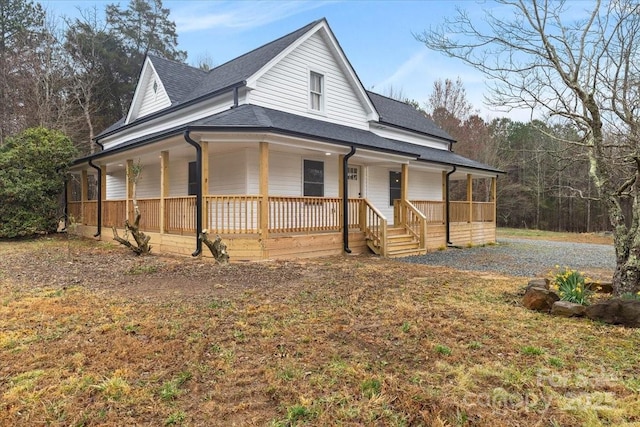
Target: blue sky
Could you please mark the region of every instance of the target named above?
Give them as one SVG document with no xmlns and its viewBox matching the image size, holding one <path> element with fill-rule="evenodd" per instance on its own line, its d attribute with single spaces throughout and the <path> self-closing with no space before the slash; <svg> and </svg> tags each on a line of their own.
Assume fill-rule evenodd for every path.
<svg viewBox="0 0 640 427">
<path fill-rule="evenodd" d="M 506 116 L 519 120 L 528 120 L 528 112 L 502 113 L 483 105 L 483 98 L 486 88 L 483 76 L 459 61 L 448 59 L 439 53 L 430 51 L 412 35 L 441 23 L 445 16 L 454 16 L 456 7 L 467 9 L 474 15 L 481 16 L 483 8 L 488 7 L 488 3 L 471 1 L 371 1 L 357 0 L 335 1 L 210 1 L 164 0 L 163 4 L 171 10 L 170 16 L 177 24 L 179 47 L 188 52 L 188 62 L 194 64 L 202 57 L 207 57 L 218 65 L 322 17 L 326 18 L 351 63 L 366 88 L 384 94 L 390 86 L 402 92 L 404 96 L 425 103 L 431 91 L 435 80 L 448 78 L 455 79 L 459 76 L 464 83 L 469 100 L 485 119 Z M 85 8 L 95 5 L 101 10 L 112 1 L 70 0 L 48 0 L 41 3 L 55 15 L 77 15 L 77 7 Z M 127 2 L 120 2 L 125 8 Z"/>
</svg>

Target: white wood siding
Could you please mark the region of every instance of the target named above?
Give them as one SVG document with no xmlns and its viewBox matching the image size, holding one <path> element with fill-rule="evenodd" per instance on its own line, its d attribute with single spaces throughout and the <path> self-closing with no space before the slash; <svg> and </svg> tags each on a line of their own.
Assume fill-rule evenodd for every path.
<svg viewBox="0 0 640 427">
<path fill-rule="evenodd" d="M 269 169 L 269 194 L 277 196 L 303 196 L 303 160 L 323 161 L 324 165 L 324 197 L 338 197 L 338 161 L 336 156 L 324 156 L 295 154 L 276 151 L 270 151 Z"/>
<path fill-rule="evenodd" d="M 367 180 L 364 187 L 366 192 L 365 197 L 386 217 L 391 225 L 393 222 L 393 206 L 390 206 L 389 193 L 389 173 L 392 171 L 397 172 L 401 172 L 401 167 L 399 164 L 397 168 L 370 166 L 366 168 L 366 173 L 362 176 Z M 409 199 L 422 200 L 442 200 L 442 194 L 441 173 L 435 172 L 418 171 L 409 169 Z"/>
<path fill-rule="evenodd" d="M 209 162 L 209 194 L 233 195 L 242 194 L 246 194 L 247 186 L 247 180 L 246 173 L 247 169 L 246 162 L 246 153 L 244 149 L 236 152 L 220 153 L 211 152 Z"/>
<path fill-rule="evenodd" d="M 401 167 L 399 164 L 397 168 L 381 167 L 369 166 L 367 169 L 367 192 L 366 197 L 387 219 L 390 226 L 393 222 L 393 206 L 390 206 L 389 195 L 389 172 L 392 171 L 401 172 Z"/>
<path fill-rule="evenodd" d="M 169 174 L 170 178 L 169 185 L 169 197 L 188 196 L 188 163 L 191 161 L 195 161 L 195 158 L 174 158 L 172 159 L 170 154 L 169 163 Z"/>
<path fill-rule="evenodd" d="M 133 139 L 146 136 L 163 130 L 168 129 L 196 120 L 207 117 L 228 110 L 233 104 L 233 94 L 229 92 L 209 100 L 204 101 L 193 106 L 176 112 L 171 114 L 163 115 L 148 122 L 137 125 L 110 137 L 105 138 L 101 141 L 104 145 L 105 149 L 109 149 Z"/>
<path fill-rule="evenodd" d="M 258 79 L 256 89 L 251 92 L 251 103 L 257 105 L 298 114 L 304 116 L 362 129 L 368 129 L 367 115 L 351 84 L 324 39 L 319 33 L 315 33 Z M 312 112 L 309 108 L 309 76 L 310 70 L 324 75 L 324 113 Z"/>
<path fill-rule="evenodd" d="M 142 93 L 143 96 L 135 118 L 139 118 L 162 109 L 169 107 L 171 104 L 170 100 L 166 92 L 159 79 L 153 74 L 146 82 L 146 87 Z M 154 90 L 154 81 L 157 85 L 155 92 Z"/>
<path fill-rule="evenodd" d="M 437 172 L 432 172 L 416 171 L 409 169 L 409 200 L 442 200 L 442 174 Z"/>
<path fill-rule="evenodd" d="M 259 188 L 260 172 L 259 147 L 254 149 L 247 149 L 245 153 L 246 155 L 246 172 L 247 194 L 259 194 L 260 190 Z"/>
<path fill-rule="evenodd" d="M 444 150 L 448 150 L 448 142 L 447 142 L 416 133 L 405 131 L 399 129 L 385 128 L 383 129 L 373 124 L 370 129 L 374 133 L 385 138 L 403 141 L 413 143 L 418 145 L 430 147 Z"/>
<path fill-rule="evenodd" d="M 294 196 L 302 196 L 302 162 L 300 154 L 287 153 L 270 150 L 269 167 L 269 195 Z"/>
<path fill-rule="evenodd" d="M 119 169 L 112 172 L 108 172 L 106 178 L 106 200 L 122 200 L 126 198 L 126 176 L 124 168 L 123 169 Z"/>
<path fill-rule="evenodd" d="M 137 197 L 141 199 L 146 198 L 156 198 L 160 197 L 160 167 L 159 162 L 155 164 L 143 165 L 141 174 L 138 181 L 136 188 Z"/>
</svg>

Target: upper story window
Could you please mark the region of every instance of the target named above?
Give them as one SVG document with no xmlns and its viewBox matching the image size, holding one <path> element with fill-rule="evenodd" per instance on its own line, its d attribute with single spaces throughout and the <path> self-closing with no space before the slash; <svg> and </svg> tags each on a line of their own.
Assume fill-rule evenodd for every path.
<svg viewBox="0 0 640 427">
<path fill-rule="evenodd" d="M 324 111 L 324 75 L 311 71 L 310 74 L 310 102 L 309 106 L 311 110 L 318 111 Z"/>
</svg>

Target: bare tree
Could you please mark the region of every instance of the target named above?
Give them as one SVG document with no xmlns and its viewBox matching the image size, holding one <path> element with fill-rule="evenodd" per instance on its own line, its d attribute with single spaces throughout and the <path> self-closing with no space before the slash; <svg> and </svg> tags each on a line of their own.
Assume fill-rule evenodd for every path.
<svg viewBox="0 0 640 427">
<path fill-rule="evenodd" d="M 398 101 L 405 102 L 406 98 L 402 87 L 396 87 L 392 85 L 394 84 L 389 84 L 383 91 L 383 95 L 389 98 L 391 98 Z"/>
<path fill-rule="evenodd" d="M 67 22 L 68 30 L 66 36 L 65 48 L 71 64 L 71 94 L 80 111 L 86 127 L 86 139 L 82 138 L 92 155 L 95 151 L 95 147 L 92 141 L 95 136 L 95 117 L 102 108 L 102 103 L 100 95 L 101 85 L 105 79 L 104 74 L 104 50 L 110 39 L 107 28 L 106 23 L 100 19 L 98 8 L 94 7 L 79 11 L 80 17 L 71 22 Z"/>
<path fill-rule="evenodd" d="M 575 126 L 581 137 L 579 144 L 584 147 L 589 160 L 589 174 L 599 195 L 606 203 L 609 219 L 613 228 L 617 265 L 613 280 L 615 293 L 639 292 L 640 288 L 640 112 L 639 70 L 640 58 L 640 5 L 634 0 L 621 0 L 604 4 L 599 1 L 592 4 L 546 0 L 499 0 L 499 7 L 485 12 L 486 25 L 481 26 L 464 10 L 459 9 L 456 17 L 446 20 L 441 26 L 418 35 L 417 39 L 428 47 L 463 61 L 481 71 L 492 80 L 490 101 L 495 105 L 510 108 L 526 107 L 544 112 L 550 117 L 567 120 Z M 588 11 L 578 10 L 588 5 L 593 7 Z M 625 211 L 623 207 L 628 204 L 633 208 Z"/>
<path fill-rule="evenodd" d="M 150 241 L 150 237 L 140 230 L 141 213 L 139 207 L 137 197 L 137 185 L 142 174 L 143 168 L 139 160 L 137 163 L 133 164 L 128 173 L 128 179 L 132 187 L 132 199 L 134 211 L 134 220 L 131 224 L 128 219 L 125 221 L 124 228 L 125 230 L 124 237 L 120 237 L 115 226 L 112 227 L 113 239 L 132 250 L 137 255 L 142 255 L 149 254 L 151 250 Z M 128 236 L 130 232 L 136 244 L 130 242 Z"/>
<path fill-rule="evenodd" d="M 214 60 L 212 55 L 207 51 L 203 53 L 200 53 L 191 64 L 194 67 L 196 67 L 204 71 L 209 71 L 217 66 Z"/>
<path fill-rule="evenodd" d="M 472 110 L 472 106 L 469 102 L 466 95 L 466 90 L 460 77 L 458 77 L 455 82 L 451 79 L 439 80 L 435 81 L 433 85 L 433 90 L 428 99 L 428 107 L 434 112 L 441 109 L 447 111 L 448 113 L 462 121 L 468 117 Z"/>
</svg>

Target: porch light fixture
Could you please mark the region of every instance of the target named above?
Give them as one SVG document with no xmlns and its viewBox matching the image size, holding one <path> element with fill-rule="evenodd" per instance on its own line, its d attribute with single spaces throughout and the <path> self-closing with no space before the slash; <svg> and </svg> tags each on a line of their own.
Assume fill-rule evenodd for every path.
<svg viewBox="0 0 640 427">
<path fill-rule="evenodd" d="M 332 154 L 329 152 L 325 152 L 326 157 L 327 156 L 330 156 Z"/>
</svg>

